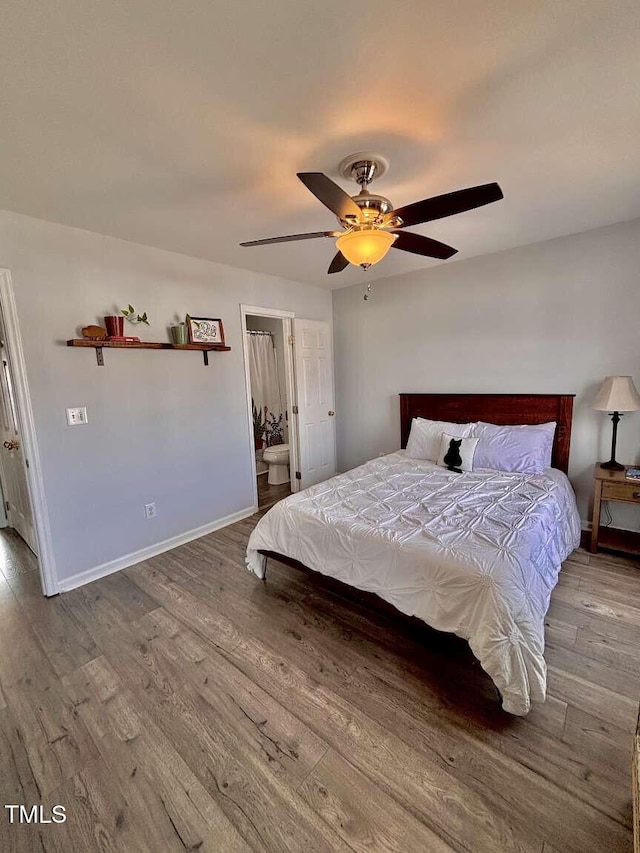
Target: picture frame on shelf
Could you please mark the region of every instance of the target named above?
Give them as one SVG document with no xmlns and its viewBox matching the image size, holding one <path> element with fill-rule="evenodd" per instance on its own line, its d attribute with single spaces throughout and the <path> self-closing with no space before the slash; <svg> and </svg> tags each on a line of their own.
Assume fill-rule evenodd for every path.
<svg viewBox="0 0 640 853">
<path fill-rule="evenodd" d="M 189 316 L 188 323 L 189 342 L 196 344 L 216 344 L 225 345 L 225 341 L 223 323 L 220 318 L 213 318 L 195 317 Z"/>
</svg>

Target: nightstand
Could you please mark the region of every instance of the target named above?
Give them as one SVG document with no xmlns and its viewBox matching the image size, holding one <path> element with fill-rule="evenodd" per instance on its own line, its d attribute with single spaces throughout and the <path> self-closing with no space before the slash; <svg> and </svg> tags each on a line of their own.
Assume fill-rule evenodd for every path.
<svg viewBox="0 0 640 853">
<path fill-rule="evenodd" d="M 607 470 L 596 464 L 591 540 L 591 553 L 597 552 L 598 546 L 627 553 L 640 555 L 640 533 L 600 526 L 601 501 L 607 500 L 634 503 L 640 507 L 640 481 L 632 481 L 625 478 L 625 471 Z"/>
</svg>

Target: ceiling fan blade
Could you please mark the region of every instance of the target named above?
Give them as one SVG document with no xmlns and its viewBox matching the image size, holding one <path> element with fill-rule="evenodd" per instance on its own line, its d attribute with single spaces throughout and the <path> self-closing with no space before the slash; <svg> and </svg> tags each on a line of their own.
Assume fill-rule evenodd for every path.
<svg viewBox="0 0 640 853">
<path fill-rule="evenodd" d="M 431 238 L 410 232 L 396 232 L 397 238 L 391 247 L 416 254 L 441 259 L 448 259 L 459 251 L 445 244 Z"/>
<path fill-rule="evenodd" d="M 238 245 L 246 247 L 256 246 L 295 241 L 325 237 L 336 237 L 343 232 L 325 231 L 323 232 L 313 232 L 283 236 L 252 241 L 243 242 Z"/>
<path fill-rule="evenodd" d="M 328 274 L 340 272 L 346 268 L 349 264 L 349 262 L 339 250 L 334 257 L 330 265 L 328 270 Z"/>
<path fill-rule="evenodd" d="M 413 203 L 393 211 L 389 216 L 399 216 L 403 222 L 400 228 L 423 223 L 446 217 L 476 208 L 499 200 L 503 198 L 503 194 L 499 185 L 494 182 L 441 195 Z"/>
<path fill-rule="evenodd" d="M 297 173 L 297 176 L 306 187 L 328 208 L 342 220 L 354 216 L 359 222 L 361 211 L 349 195 L 323 173 L 316 172 Z"/>
</svg>

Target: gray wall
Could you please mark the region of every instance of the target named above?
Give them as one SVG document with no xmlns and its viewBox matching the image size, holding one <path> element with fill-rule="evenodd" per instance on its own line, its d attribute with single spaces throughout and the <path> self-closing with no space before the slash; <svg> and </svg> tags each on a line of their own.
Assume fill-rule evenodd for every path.
<svg viewBox="0 0 640 853">
<path fill-rule="evenodd" d="M 301 317 L 331 321 L 331 293 L 321 289 L 134 244 L 10 213 L 0 213 L 0 266 L 11 270 L 22 333 L 59 579 L 66 578 L 248 508 L 252 503 L 249 426 L 244 375 L 240 303 L 291 310 Z M 65 339 L 78 336 L 78 329 L 129 302 L 150 315 L 151 329 L 127 326 L 127 331 L 148 340 L 168 340 L 167 324 L 184 315 L 223 317 L 229 353 L 211 353 L 209 368 L 205 368 L 200 353 L 104 350 L 105 366 L 98 368 L 94 351 L 66 348 Z M 67 427 L 64 408 L 86 405 L 89 421 L 87 426 Z M 158 518 L 146 521 L 142 507 L 151 500 L 157 502 Z"/>
<path fill-rule="evenodd" d="M 640 220 L 584 233 L 373 282 L 372 300 L 364 303 L 362 285 L 333 292 L 337 394 L 339 467 L 343 470 L 399 447 L 399 392 L 527 392 L 576 394 L 570 471 L 583 520 L 589 516 L 594 461 L 609 458 L 611 423 L 607 416 L 591 410 L 589 404 L 603 376 L 611 374 L 631 374 L 640 388 Z M 626 415 L 620 424 L 618 459 L 630 463 L 640 462 L 640 413 Z M 638 513 L 613 504 L 617 523 L 638 529 Z"/>
</svg>

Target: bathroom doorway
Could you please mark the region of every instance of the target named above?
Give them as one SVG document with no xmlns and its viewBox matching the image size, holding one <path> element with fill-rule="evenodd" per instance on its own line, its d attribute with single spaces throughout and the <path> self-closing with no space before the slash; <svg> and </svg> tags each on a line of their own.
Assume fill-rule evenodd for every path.
<svg viewBox="0 0 640 853">
<path fill-rule="evenodd" d="M 255 503 L 260 510 L 266 509 L 297 490 L 297 441 L 295 420 L 292 416 L 295 396 L 291 339 L 293 313 L 241 305 L 248 403 L 251 414 L 251 436 L 254 452 L 253 460 L 255 471 Z"/>
</svg>

